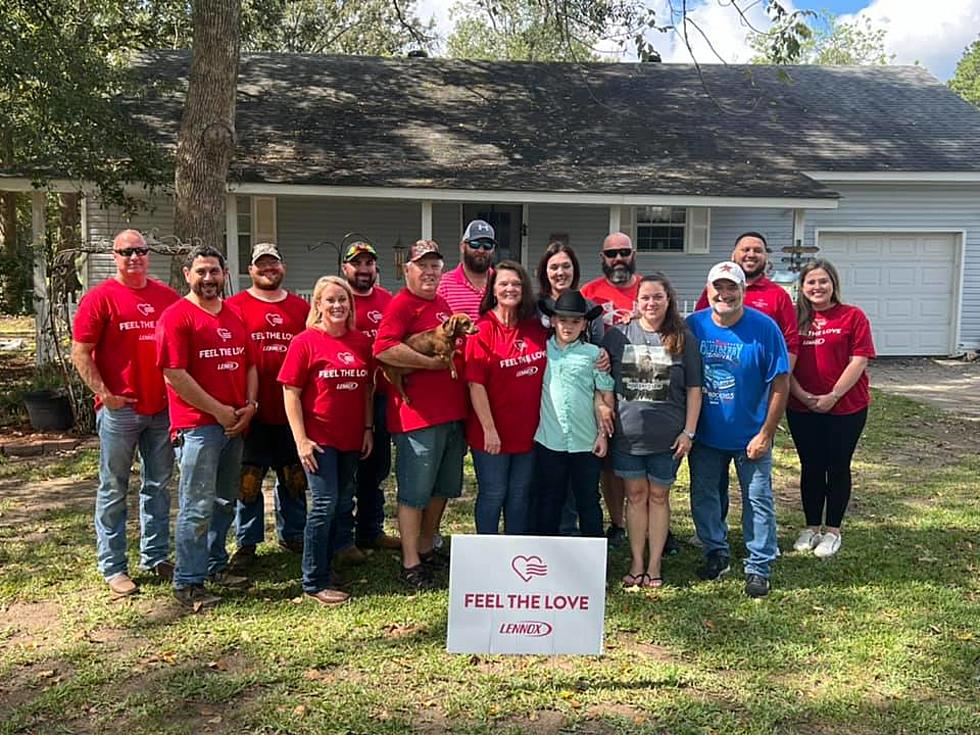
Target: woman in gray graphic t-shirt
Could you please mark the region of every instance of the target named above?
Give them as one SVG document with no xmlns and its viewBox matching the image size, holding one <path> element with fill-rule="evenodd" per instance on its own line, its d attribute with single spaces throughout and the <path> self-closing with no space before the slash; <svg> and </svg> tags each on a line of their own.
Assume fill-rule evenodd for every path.
<svg viewBox="0 0 980 735">
<path fill-rule="evenodd" d="M 656 272 L 641 279 L 638 294 L 638 317 L 611 330 L 605 336 L 604 345 L 611 357 L 616 399 L 616 427 L 612 448 L 612 461 L 615 474 L 624 479 L 627 496 L 627 525 L 632 557 L 629 572 L 623 578 L 623 586 L 657 588 L 663 584 L 661 561 L 670 521 L 669 492 L 681 460 L 690 451 L 701 407 L 701 365 L 697 342 L 688 330 L 678 309 L 676 295 L 666 276 Z M 648 549 L 649 562 L 643 562 Z"/>
</svg>

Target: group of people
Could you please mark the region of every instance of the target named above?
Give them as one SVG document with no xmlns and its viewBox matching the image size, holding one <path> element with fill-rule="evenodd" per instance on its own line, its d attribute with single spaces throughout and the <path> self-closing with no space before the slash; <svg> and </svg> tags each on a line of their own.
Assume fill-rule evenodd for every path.
<svg viewBox="0 0 980 735">
<path fill-rule="evenodd" d="M 285 265 L 277 245 L 259 242 L 251 251 L 250 288 L 224 300 L 226 265 L 222 252 L 204 245 L 189 252 L 183 271 L 190 290 L 185 298 L 148 276 L 149 250 L 139 232 L 125 229 L 113 241 L 117 274 L 83 296 L 74 323 L 73 361 L 95 396 L 101 459 L 95 518 L 99 568 L 114 596 L 137 591 L 126 562 L 126 496 L 135 449 L 141 458 L 141 568 L 172 581 L 178 601 L 196 610 L 219 602 L 205 584 L 242 589 L 264 531 L 262 481 L 271 468 L 277 475 L 275 499 L 279 545 L 302 556 L 302 590 L 321 605 L 340 605 L 350 597 L 339 585 L 333 563 L 372 548 L 401 549 L 401 581 L 411 589 L 432 589 L 447 561 L 439 529 L 447 501 L 462 493 L 464 456 L 469 447 L 476 476 L 475 528 L 482 532 L 519 534 L 607 536 L 612 545 L 628 540 L 631 558 L 622 585 L 652 589 L 663 585 L 663 556 L 671 547 L 669 494 L 685 455 L 691 471 L 691 513 L 704 555 L 701 579 L 719 579 L 731 570 L 727 528 L 729 467 L 733 461 L 741 490 L 747 595 L 768 595 L 777 546 L 771 475 L 773 438 L 785 411 L 799 456 L 805 525 L 793 547 L 825 557 L 837 552 L 851 487 L 850 462 L 871 402 L 865 368 L 874 351 L 868 321 L 859 308 L 842 303 L 839 278 L 832 264 L 816 259 L 802 269 L 796 308 L 785 290 L 768 280 L 766 239 L 754 231 L 738 237 L 731 259 L 711 267 L 699 308 L 685 319 L 674 288 L 663 273 L 639 276 L 630 237 L 617 231 L 605 238 L 599 254 L 603 275 L 579 289 L 580 265 L 567 242 L 550 242 L 533 275 L 514 260 L 493 261 L 497 243 L 492 225 L 476 219 L 462 233 L 459 266 L 445 273 L 445 256 L 432 239 L 415 242 L 404 266 L 404 288 L 393 295 L 378 285 L 377 251 L 367 242 L 354 242 L 343 254 L 343 277 L 325 276 L 316 281 L 310 303 L 284 289 Z M 460 313 L 474 325 L 450 359 L 414 350 L 405 340 L 440 326 Z M 394 443 L 398 538 L 384 533 L 384 485 L 391 470 Z M 169 483 L 175 460 L 179 470 L 174 566 L 169 560 Z M 399 390 L 385 381 L 385 367 L 404 373 Z M 237 550 L 230 558 L 225 544 L 234 524 Z M 599 479 L 611 525 L 604 531 Z"/>
</svg>

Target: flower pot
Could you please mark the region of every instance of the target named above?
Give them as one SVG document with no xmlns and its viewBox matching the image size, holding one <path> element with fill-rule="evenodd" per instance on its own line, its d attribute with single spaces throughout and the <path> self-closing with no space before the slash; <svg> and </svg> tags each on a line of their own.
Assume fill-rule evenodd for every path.
<svg viewBox="0 0 980 735">
<path fill-rule="evenodd" d="M 55 390 L 39 390 L 25 393 L 23 397 L 25 406 L 28 413 L 31 426 L 35 431 L 66 431 L 72 427 L 74 421 L 69 397 Z"/>
</svg>

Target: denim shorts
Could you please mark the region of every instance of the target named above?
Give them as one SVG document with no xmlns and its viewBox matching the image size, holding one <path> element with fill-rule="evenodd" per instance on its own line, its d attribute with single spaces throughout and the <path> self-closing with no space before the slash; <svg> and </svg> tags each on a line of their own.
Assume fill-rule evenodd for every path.
<svg viewBox="0 0 980 735">
<path fill-rule="evenodd" d="M 397 503 L 418 509 L 425 509 L 432 497 L 451 498 L 460 497 L 462 490 L 463 464 L 466 446 L 462 422 L 455 421 L 434 426 L 392 435 L 396 450 Z"/>
<path fill-rule="evenodd" d="M 647 476 L 652 483 L 669 487 L 675 482 L 680 460 L 674 459 L 672 451 L 647 455 L 635 455 L 613 450 L 612 455 L 612 462 L 615 475 L 624 479 L 635 479 Z"/>
</svg>

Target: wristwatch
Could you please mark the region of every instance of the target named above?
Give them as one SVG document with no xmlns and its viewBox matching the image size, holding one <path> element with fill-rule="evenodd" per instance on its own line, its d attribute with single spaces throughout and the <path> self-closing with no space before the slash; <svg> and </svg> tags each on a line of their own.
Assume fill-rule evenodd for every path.
<svg viewBox="0 0 980 735">
<path fill-rule="evenodd" d="M 257 400 L 253 399 L 250 399 L 246 401 L 246 405 L 252 405 L 256 410 L 257 411 L 259 405 Z"/>
<path fill-rule="evenodd" d="M 692 442 L 695 438 L 695 432 L 689 432 L 685 430 L 682 433 L 688 437 Z"/>
</svg>

